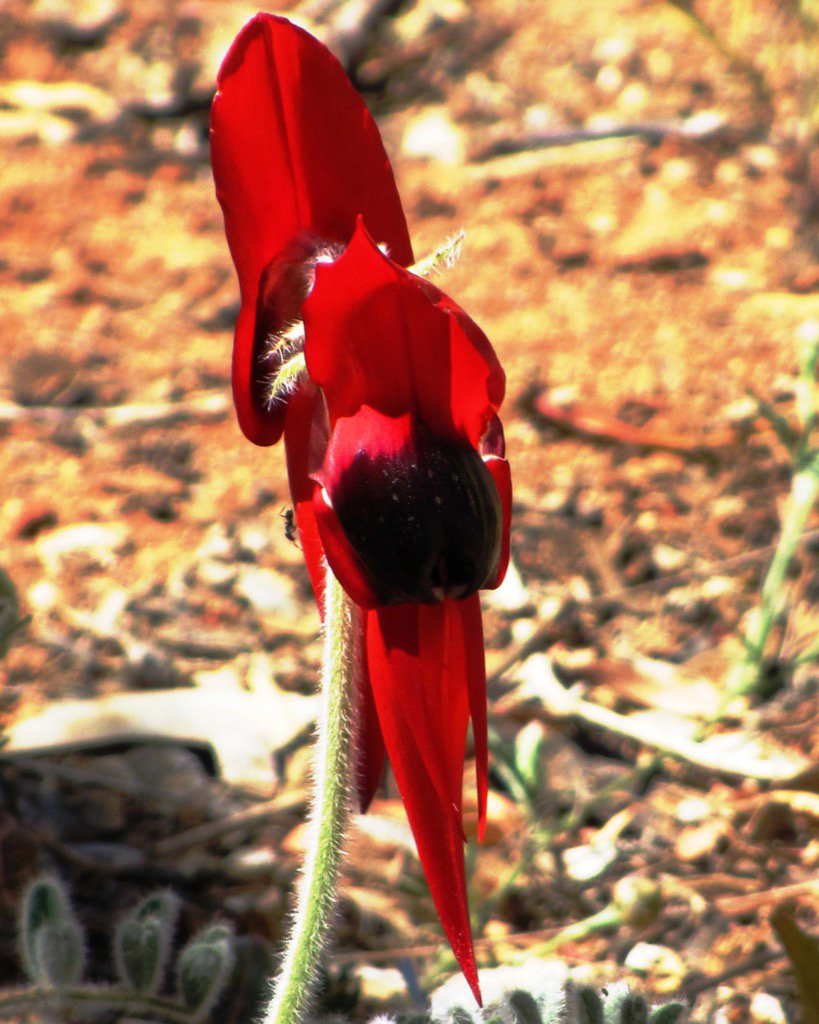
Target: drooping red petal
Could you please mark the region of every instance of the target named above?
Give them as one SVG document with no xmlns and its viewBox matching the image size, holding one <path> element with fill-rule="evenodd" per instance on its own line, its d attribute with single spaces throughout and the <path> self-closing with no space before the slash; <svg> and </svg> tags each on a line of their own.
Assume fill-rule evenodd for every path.
<svg viewBox="0 0 819 1024">
<path fill-rule="evenodd" d="M 317 421 L 322 411 L 322 399 L 314 386 L 304 382 L 289 399 L 286 408 L 285 429 L 285 449 L 289 484 L 298 528 L 299 539 L 320 613 L 323 618 L 325 574 L 326 570 L 324 552 L 318 530 L 313 503 L 314 492 L 318 486 L 310 475 L 315 468 L 314 460 L 320 461 L 321 456 L 315 452 L 316 446 L 323 447 L 322 439 L 315 436 L 321 428 Z"/>
<path fill-rule="evenodd" d="M 362 660 L 358 691 L 357 720 L 357 791 L 360 809 L 363 814 L 369 807 L 376 792 L 382 777 L 386 760 L 386 750 L 376 709 L 365 656 Z"/>
<path fill-rule="evenodd" d="M 495 589 L 504 581 L 510 558 L 510 532 L 512 508 L 512 491 L 510 466 L 507 460 L 494 456 L 484 457 L 484 462 L 494 481 L 500 498 L 503 521 L 503 525 L 501 533 L 501 550 L 495 579 L 486 585 L 485 589 Z"/>
<path fill-rule="evenodd" d="M 362 215 L 375 238 L 387 245 L 396 261 L 409 265 L 413 258 L 406 223 L 391 170 L 376 125 L 340 64 L 321 43 L 283 18 L 258 13 L 240 32 L 220 67 L 211 118 L 211 156 L 217 195 L 223 210 L 228 241 L 240 281 L 242 305 L 234 343 L 234 392 L 241 428 L 254 443 L 271 444 L 282 434 L 283 408 L 267 409 L 260 388 L 251 386 L 262 339 L 255 325 L 260 278 L 268 264 L 285 256 L 304 235 L 343 244 L 352 237 L 357 215 Z"/>
<path fill-rule="evenodd" d="M 367 657 L 377 712 L 388 756 L 396 778 L 439 918 L 462 970 L 479 1003 L 480 997 L 467 902 L 461 818 L 461 787 L 466 734 L 471 703 L 465 673 L 473 664 L 465 649 L 466 638 L 475 639 L 471 627 L 465 630 L 462 610 L 457 602 L 447 601 L 437 605 L 400 605 L 370 611 L 367 615 Z"/>
<path fill-rule="evenodd" d="M 354 415 L 364 404 L 391 418 L 412 413 L 439 437 L 464 439 L 476 448 L 487 424 L 503 398 L 504 374 L 488 341 L 478 327 L 455 304 L 432 285 L 411 274 L 381 253 L 361 220 L 346 251 L 334 262 L 317 266 L 315 287 L 303 307 L 306 338 L 305 355 L 310 376 L 326 395 L 331 425 L 340 417 Z"/>
<path fill-rule="evenodd" d="M 478 815 L 478 840 L 483 841 L 486 825 L 488 782 L 487 695 L 485 661 L 480 597 L 476 594 L 454 604 L 460 619 L 464 657 L 464 672 L 467 688 L 476 764 Z"/>
</svg>

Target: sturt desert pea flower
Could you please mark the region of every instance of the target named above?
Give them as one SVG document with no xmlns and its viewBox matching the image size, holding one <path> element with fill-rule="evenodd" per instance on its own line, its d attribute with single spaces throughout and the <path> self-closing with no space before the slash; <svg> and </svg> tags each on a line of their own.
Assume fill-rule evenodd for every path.
<svg viewBox="0 0 819 1024">
<path fill-rule="evenodd" d="M 400 199 L 376 125 L 338 62 L 320 42 L 282 18 L 259 13 L 242 29 L 221 66 L 210 128 L 214 178 L 242 294 L 233 352 L 233 390 L 240 426 L 251 442 L 268 446 L 284 435 L 288 474 L 300 538 L 317 599 L 322 608 L 325 560 L 351 599 L 363 609 L 365 638 L 359 701 L 359 799 L 366 808 L 390 759 L 438 914 L 461 968 L 479 998 L 466 894 L 461 787 L 468 725 L 472 722 L 478 781 L 479 837 L 484 829 L 487 786 L 486 687 L 479 589 L 499 586 L 508 564 L 511 488 L 498 413 L 505 377 L 487 338 L 462 310 L 436 287 L 407 270 L 414 259 Z M 303 320 L 306 373 L 288 393 L 271 399 L 271 383 L 293 351 L 291 326 Z"/>
</svg>

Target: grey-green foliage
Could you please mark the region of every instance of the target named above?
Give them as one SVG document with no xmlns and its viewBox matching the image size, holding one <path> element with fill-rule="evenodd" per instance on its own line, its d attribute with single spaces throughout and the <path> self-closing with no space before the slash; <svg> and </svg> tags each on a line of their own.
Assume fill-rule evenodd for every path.
<svg viewBox="0 0 819 1024">
<path fill-rule="evenodd" d="M 650 1007 L 644 997 L 621 982 L 601 991 L 573 980 L 566 966 L 560 962 L 532 961 L 522 966 L 501 968 L 480 973 L 485 1007 L 478 1009 L 461 978 L 453 979 L 433 994 L 429 1019 L 430 1024 L 684 1024 L 687 1014 L 685 1006 L 677 1002 Z"/>
<path fill-rule="evenodd" d="M 0 990 L 0 1019 L 16 1018 L 20 1012 L 35 1012 L 42 1006 L 63 1005 L 81 1019 L 83 1011 L 115 1010 L 136 1017 L 148 1012 L 153 1017 L 191 1024 L 198 1024 L 205 1019 L 226 987 L 234 962 L 233 930 L 227 924 L 215 923 L 197 934 L 179 953 L 176 963 L 176 992 L 172 995 L 160 995 L 171 959 L 174 930 L 179 909 L 178 897 L 164 890 L 144 898 L 116 928 L 114 936 L 114 960 L 119 982 L 111 985 L 91 984 L 83 980 L 86 956 L 84 933 L 72 909 L 65 887 L 53 876 L 43 876 L 29 885 L 22 896 L 18 929 L 21 960 L 32 985 L 29 989 Z"/>
<path fill-rule="evenodd" d="M 27 887 L 21 900 L 18 932 L 21 958 L 26 972 L 34 983 L 49 989 L 61 989 L 77 982 L 82 975 L 85 964 L 85 948 L 83 932 L 77 921 L 63 884 L 53 877 L 44 877 L 36 880 Z"/>
<path fill-rule="evenodd" d="M 184 1005 L 191 1012 L 193 1021 L 202 1021 L 214 1006 L 226 983 L 233 965 L 232 929 L 226 924 L 217 924 L 206 929 L 194 938 L 181 952 L 178 962 L 178 990 Z"/>
<path fill-rule="evenodd" d="M 162 891 L 150 895 L 141 901 L 116 929 L 114 941 L 115 963 L 119 977 L 141 994 L 155 995 L 159 990 L 167 969 L 179 906 L 179 899 L 172 892 Z"/>
</svg>

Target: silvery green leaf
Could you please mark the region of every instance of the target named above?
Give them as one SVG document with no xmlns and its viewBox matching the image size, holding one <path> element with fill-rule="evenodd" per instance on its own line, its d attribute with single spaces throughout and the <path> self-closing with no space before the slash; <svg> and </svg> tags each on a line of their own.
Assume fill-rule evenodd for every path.
<svg viewBox="0 0 819 1024">
<path fill-rule="evenodd" d="M 647 1024 L 648 1018 L 648 1007 L 644 998 L 636 993 L 632 993 L 626 983 L 617 983 L 609 989 L 604 999 L 604 1018 L 605 1024 Z"/>
<path fill-rule="evenodd" d="M 20 950 L 24 968 L 33 982 L 45 985 L 64 984 L 67 977 L 75 980 L 81 975 L 85 960 L 83 934 L 71 907 L 66 890 L 60 881 L 52 876 L 43 876 L 32 882 L 24 892 L 20 902 L 19 935 Z"/>
<path fill-rule="evenodd" d="M 671 1002 L 654 1007 L 650 1012 L 649 1017 L 649 1024 L 683 1024 L 687 1019 L 687 1009 L 684 1003 L 678 1002 Z"/>
<path fill-rule="evenodd" d="M 215 1004 L 227 983 L 233 964 L 233 933 L 229 925 L 217 924 L 206 929 L 193 938 L 180 954 L 177 967 L 179 994 L 185 1007 L 191 1011 L 193 1021 L 202 1021 Z"/>
<path fill-rule="evenodd" d="M 160 988 L 168 962 L 180 900 L 172 893 L 163 890 L 146 897 L 116 929 L 114 944 L 114 953 L 118 974 L 123 981 L 140 993 L 155 995 Z"/>
<path fill-rule="evenodd" d="M 77 983 L 82 976 L 84 966 L 85 956 L 82 933 L 74 921 L 67 920 L 44 924 L 36 930 L 33 941 L 33 955 L 36 966 L 36 980 L 45 987 L 55 989 L 63 989 Z"/>
</svg>

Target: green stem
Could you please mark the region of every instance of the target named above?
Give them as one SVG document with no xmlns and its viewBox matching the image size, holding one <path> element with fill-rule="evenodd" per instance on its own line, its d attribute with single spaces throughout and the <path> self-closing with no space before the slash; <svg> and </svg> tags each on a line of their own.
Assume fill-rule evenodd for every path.
<svg viewBox="0 0 819 1024">
<path fill-rule="evenodd" d="M 762 670 L 766 645 L 779 611 L 782 591 L 808 517 L 819 495 L 819 471 L 810 465 L 794 474 L 783 521 L 780 537 L 762 589 L 760 608 L 745 638 L 746 655 L 730 679 L 721 711 L 737 696 L 747 695 L 757 688 Z"/>
<path fill-rule="evenodd" d="M 612 903 L 593 915 L 582 920 L 568 925 L 549 940 L 527 951 L 529 956 L 543 957 L 553 953 L 564 945 L 574 942 L 581 942 L 600 930 L 619 927 L 623 922 L 623 914 L 621 909 Z"/>
<path fill-rule="evenodd" d="M 317 729 L 311 826 L 312 831 L 292 929 L 279 974 L 274 984 L 273 994 L 263 1019 L 263 1024 L 298 1024 L 306 1010 L 333 915 L 342 845 L 349 816 L 349 789 L 355 761 L 353 750 L 353 721 L 362 628 L 359 609 L 347 596 L 328 567 L 325 589 L 324 645 L 322 679 L 322 703 Z"/>
</svg>

